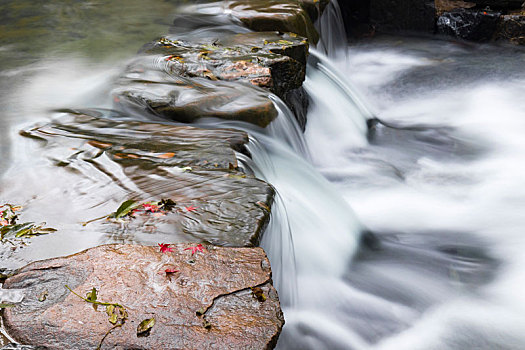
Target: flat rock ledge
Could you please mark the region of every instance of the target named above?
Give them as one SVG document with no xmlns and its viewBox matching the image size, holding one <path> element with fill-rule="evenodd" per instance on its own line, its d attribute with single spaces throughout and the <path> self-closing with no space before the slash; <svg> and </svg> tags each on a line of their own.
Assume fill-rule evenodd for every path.
<svg viewBox="0 0 525 350">
<path fill-rule="evenodd" d="M 104 245 L 66 257 L 34 262 L 19 270 L 16 275 L 6 280 L 3 289 L 23 289 L 26 295 L 21 303 L 4 311 L 3 320 L 7 331 L 19 342 L 49 349 L 95 349 L 102 342 L 101 349 L 272 349 L 275 345 L 284 323 L 277 293 L 272 284 L 270 264 L 262 248 L 226 248 L 207 246 L 192 255 L 191 244 L 171 245 L 174 251 L 161 253 L 158 247 L 131 245 Z M 100 305 L 96 309 L 82 298 L 95 287 L 98 301 L 122 305 L 128 314 L 122 325 L 108 332 L 113 326 L 108 319 L 108 306 Z M 138 328 L 142 321 L 155 318 L 155 323 L 148 331 L 138 334 Z M 168 268 L 179 272 L 166 273 Z"/>
</svg>

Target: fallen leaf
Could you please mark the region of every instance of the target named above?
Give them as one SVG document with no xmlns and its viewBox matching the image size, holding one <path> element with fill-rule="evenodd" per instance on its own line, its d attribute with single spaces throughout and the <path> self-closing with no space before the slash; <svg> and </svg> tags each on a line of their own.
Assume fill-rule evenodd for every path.
<svg viewBox="0 0 525 350">
<path fill-rule="evenodd" d="M 147 212 L 149 211 L 150 212 L 154 213 L 159 211 L 160 209 L 158 205 L 151 202 L 147 203 L 142 204 L 143 209 Z"/>
<path fill-rule="evenodd" d="M 45 290 L 39 295 L 38 300 L 38 301 L 42 302 L 46 300 L 49 294 L 48 290 L 47 289 Z"/>
<path fill-rule="evenodd" d="M 108 217 L 118 219 L 123 217 L 130 213 L 133 209 L 137 208 L 139 205 L 136 201 L 132 200 L 128 200 L 124 202 L 123 202 L 116 211 L 108 216 Z"/>
<path fill-rule="evenodd" d="M 92 146 L 101 149 L 106 149 L 112 146 L 112 144 L 108 143 L 101 142 L 94 140 L 90 140 L 92 141 L 88 141 L 87 143 Z"/>
<path fill-rule="evenodd" d="M 197 252 L 199 251 L 204 253 L 204 252 L 202 244 L 198 244 L 197 246 L 192 246 L 185 249 L 183 250 L 191 250 L 191 254 L 193 255 Z"/>
<path fill-rule="evenodd" d="M 144 320 L 138 325 L 137 330 L 137 336 L 140 337 L 144 337 L 149 336 L 150 332 L 156 321 L 155 318 L 149 318 L 151 319 L 146 319 Z"/>
<path fill-rule="evenodd" d="M 86 298 L 88 301 L 93 303 L 92 305 L 96 312 L 98 306 L 95 302 L 97 301 L 97 292 L 96 288 L 93 287 L 91 291 L 87 293 L 86 294 Z"/>
<path fill-rule="evenodd" d="M 160 252 L 163 253 L 173 252 L 173 248 L 169 248 L 170 244 L 158 243 L 160 244 L 158 244 L 160 248 Z"/>
<path fill-rule="evenodd" d="M 175 155 L 175 153 L 169 152 L 167 153 L 166 153 L 159 155 L 155 156 L 158 158 L 165 159 L 173 158 Z"/>
<path fill-rule="evenodd" d="M 264 302 L 266 300 L 266 296 L 264 294 L 263 290 L 259 287 L 255 287 L 251 288 L 253 296 L 260 302 Z"/>
<path fill-rule="evenodd" d="M 184 207 L 187 212 L 191 212 L 197 210 L 197 207 L 193 206 L 187 206 L 189 207 Z"/>
</svg>

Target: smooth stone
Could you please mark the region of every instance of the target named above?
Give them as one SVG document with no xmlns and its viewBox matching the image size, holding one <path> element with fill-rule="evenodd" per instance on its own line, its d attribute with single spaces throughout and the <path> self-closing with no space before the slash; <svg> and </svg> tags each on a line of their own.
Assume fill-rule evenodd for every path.
<svg viewBox="0 0 525 350">
<path fill-rule="evenodd" d="M 6 280 L 3 288 L 25 289 L 26 297 L 21 303 L 4 311 L 3 318 L 5 327 L 9 334 L 19 342 L 49 349 L 95 349 L 103 339 L 101 349 L 272 349 L 275 345 L 284 323 L 277 293 L 272 285 L 270 264 L 262 248 L 224 248 L 208 246 L 192 255 L 189 244 L 173 245 L 173 252 L 160 253 L 159 247 L 132 245 L 105 245 L 89 249 L 74 255 L 35 262 L 19 270 L 16 275 Z M 96 308 L 68 290 L 66 285 L 83 298 L 93 288 L 97 288 L 97 301 L 120 304 L 126 308 L 127 316 L 122 326 L 113 329 L 106 312 L 108 306 L 100 305 Z M 138 326 L 143 320 L 155 318 L 155 323 L 147 334 L 138 334 Z M 167 274 L 165 269 L 174 269 L 179 272 Z M 43 301 L 41 296 L 47 291 L 47 297 Z"/>
</svg>

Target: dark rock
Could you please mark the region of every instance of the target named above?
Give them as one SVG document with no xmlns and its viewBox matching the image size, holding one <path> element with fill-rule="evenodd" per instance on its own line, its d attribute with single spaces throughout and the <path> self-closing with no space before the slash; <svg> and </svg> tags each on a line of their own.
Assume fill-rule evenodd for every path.
<svg viewBox="0 0 525 350">
<path fill-rule="evenodd" d="M 301 88 L 295 89 L 288 92 L 282 98 L 285 103 L 290 109 L 295 116 L 298 123 L 302 131 L 304 132 L 306 127 L 307 119 L 307 115 L 309 104 L 309 98 L 307 93 L 302 86 Z"/>
<path fill-rule="evenodd" d="M 434 1 L 424 0 L 370 0 L 370 22 L 380 31 L 392 32 L 407 31 L 413 31 L 433 33 L 435 29 L 435 8 Z"/>
<path fill-rule="evenodd" d="M 319 36 L 308 13 L 304 9 L 309 7 L 308 5 L 309 1 L 304 1 L 302 6 L 300 2 L 291 0 L 239 0 L 229 2 L 227 5 L 230 14 L 239 20 L 249 28 L 255 31 L 271 31 L 290 32 L 295 33 L 307 38 L 314 44 L 319 40 Z"/>
<path fill-rule="evenodd" d="M 515 44 L 525 45 L 525 15 L 506 15 L 501 18 L 497 31 L 496 35 L 496 39 L 501 40 L 507 40 Z"/>
<path fill-rule="evenodd" d="M 439 35 L 440 34 L 450 35 L 462 39 L 476 41 L 488 41 L 494 36 L 500 15 L 500 13 L 479 10 L 463 9 L 457 9 L 450 12 L 446 12 L 438 18 L 437 25 Z"/>
<path fill-rule="evenodd" d="M 475 3 L 480 7 L 485 7 L 487 6 L 494 10 L 500 10 L 519 9 L 522 7 L 523 1 L 521 0 L 473 0 L 471 1 Z"/>
<path fill-rule="evenodd" d="M 34 128 L 23 134 L 47 141 L 47 156 L 62 159 L 60 166 L 93 178 L 99 173 L 116 181 L 114 194 L 121 202 L 132 197 L 144 201 L 153 199 L 170 198 L 180 206 L 196 206 L 198 210 L 190 212 L 174 210 L 159 218 L 136 218 L 127 224 L 126 231 L 138 236 L 146 230 L 155 229 L 147 235 L 155 234 L 177 241 L 185 241 L 197 239 L 217 245 L 234 246 L 252 246 L 257 245 L 268 222 L 274 195 L 274 189 L 264 182 L 239 171 L 234 149 L 243 152 L 248 139 L 247 133 L 229 129 L 206 130 L 191 127 L 98 118 L 83 114 L 75 115 L 69 114 L 50 124 Z M 93 222 L 93 228 L 103 232 L 109 230 L 107 223 Z M 122 198 L 121 186 L 130 191 L 127 198 Z M 104 186 L 108 196 L 112 194 L 110 186 Z M 67 151 L 72 155 L 66 158 Z"/>
<path fill-rule="evenodd" d="M 344 23 L 347 36 L 352 37 L 356 37 L 361 36 L 364 32 L 368 31 L 370 19 L 370 0 L 356 0 L 352 1 L 340 1 L 339 4 L 341 11 L 342 16 Z"/>
<path fill-rule="evenodd" d="M 299 0 L 299 3 L 308 14 L 313 23 L 314 22 L 322 15 L 322 14 L 327 5 L 330 3 L 330 0 Z"/>
<path fill-rule="evenodd" d="M 97 301 L 124 305 L 128 316 L 123 325 L 112 330 L 103 341 L 101 349 L 210 349 L 214 348 L 233 349 L 273 349 L 284 323 L 276 290 L 272 285 L 268 259 L 261 248 L 220 248 L 206 245 L 203 251 L 192 255 L 187 244 L 177 244 L 172 252 L 160 253 L 158 247 L 130 245 L 108 245 L 96 247 L 71 256 L 35 262 L 21 269 L 18 274 L 8 279 L 3 288 L 23 289 L 26 295 L 22 303 L 4 312 L 3 319 L 8 333 L 18 341 L 51 349 L 95 349 L 113 325 L 109 322 L 106 306 L 98 305 L 97 309 L 68 290 L 66 285 L 83 298 L 93 288 L 97 289 Z M 155 318 L 155 323 L 147 336 L 137 336 L 137 327 L 143 320 Z M 46 289 L 50 293 L 43 303 L 37 297 Z M 166 274 L 165 269 L 174 269 L 179 271 Z M 255 295 L 255 291 L 264 296 Z"/>
</svg>

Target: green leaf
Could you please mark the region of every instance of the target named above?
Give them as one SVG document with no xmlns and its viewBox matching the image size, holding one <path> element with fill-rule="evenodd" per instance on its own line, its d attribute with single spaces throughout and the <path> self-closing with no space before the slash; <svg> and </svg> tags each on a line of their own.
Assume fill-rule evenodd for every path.
<svg viewBox="0 0 525 350">
<path fill-rule="evenodd" d="M 34 227 L 34 223 L 30 222 L 28 223 L 12 225 L 5 226 L 4 228 L 8 228 L 8 232 L 3 234 L 12 235 L 13 235 L 18 238 L 23 236 L 27 234 Z"/>
<path fill-rule="evenodd" d="M 0 309 L 5 308 L 10 308 L 16 306 L 12 304 L 10 304 L 0 303 Z"/>
<path fill-rule="evenodd" d="M 47 289 L 45 290 L 39 295 L 38 300 L 38 301 L 42 302 L 46 300 L 49 294 L 48 290 Z"/>
<path fill-rule="evenodd" d="M 112 313 L 114 314 L 111 314 L 109 318 L 109 322 L 113 324 L 116 324 L 118 320 L 118 315 L 116 313 Z"/>
<path fill-rule="evenodd" d="M 110 305 L 106 307 L 106 311 L 107 315 L 111 317 L 114 313 L 115 306 L 114 305 Z"/>
<path fill-rule="evenodd" d="M 143 337 L 148 336 L 150 332 L 152 327 L 154 326 L 156 321 L 155 318 L 149 318 L 151 319 L 146 319 L 144 320 L 138 325 L 137 330 L 137 336 L 139 337 Z"/>
<path fill-rule="evenodd" d="M 97 292 L 96 288 L 93 287 L 91 291 L 86 294 L 86 299 L 91 302 L 93 302 L 97 301 Z"/>
<path fill-rule="evenodd" d="M 127 215 L 134 209 L 138 207 L 139 205 L 140 204 L 133 200 L 127 200 L 120 205 L 116 212 L 113 213 L 108 216 L 112 218 L 118 219 Z"/>
</svg>

